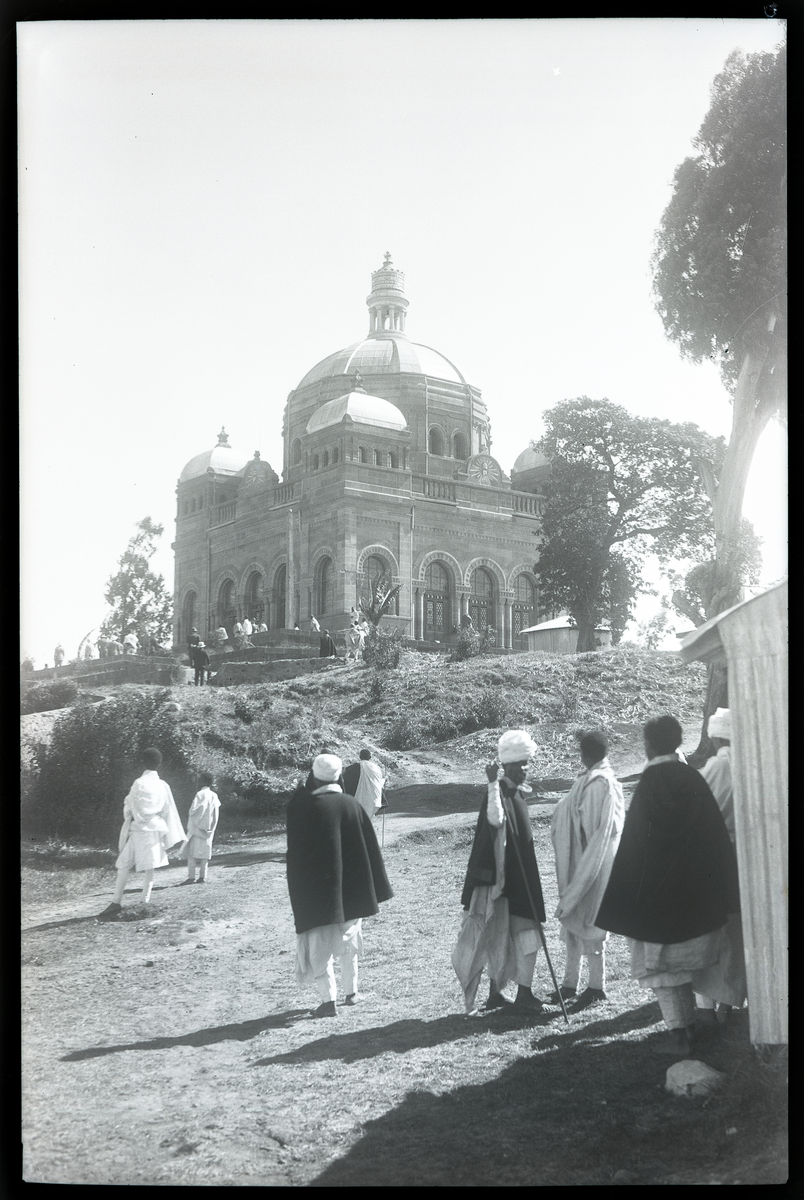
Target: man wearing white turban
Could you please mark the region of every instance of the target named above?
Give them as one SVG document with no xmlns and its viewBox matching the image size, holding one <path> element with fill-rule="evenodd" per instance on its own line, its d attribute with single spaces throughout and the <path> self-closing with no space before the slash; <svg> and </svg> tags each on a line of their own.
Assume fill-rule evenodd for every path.
<svg viewBox="0 0 804 1200">
<path fill-rule="evenodd" d="M 313 983 L 322 1002 L 313 1014 L 317 1017 L 337 1017 L 334 959 L 339 957 L 346 1005 L 351 1007 L 362 999 L 358 992 L 358 959 L 362 949 L 362 918 L 377 914 L 380 903 L 393 896 L 371 820 L 357 800 L 342 791 L 342 760 L 336 755 L 321 754 L 313 761 L 311 774 L 290 800 L 287 812 L 287 878 L 297 937 L 296 977 L 298 984 Z"/>
<path fill-rule="evenodd" d="M 490 993 L 485 1008 L 490 1010 L 508 1005 L 502 990 L 512 980 L 519 986 L 513 1008 L 528 1013 L 539 1013 L 543 1003 L 530 990 L 541 939 L 533 910 L 541 923 L 546 918 L 526 797 L 532 791 L 526 783 L 527 766 L 537 746 L 523 729 L 505 732 L 498 742 L 498 762 L 487 765 L 488 788 L 480 809 L 462 897 L 464 909 L 461 929 L 451 960 L 464 992 L 466 1013 L 477 1012 L 476 995 L 484 967 L 490 976 Z"/>
<path fill-rule="evenodd" d="M 698 1009 L 711 1011 L 717 1006 L 717 1020 L 725 1021 L 731 1008 L 741 1008 L 746 998 L 746 980 L 742 926 L 740 913 L 731 913 L 728 918 L 725 941 L 722 954 L 716 964 L 695 974 L 693 980 Z M 723 815 L 732 844 L 735 843 L 734 806 L 730 756 L 730 745 L 732 734 L 731 710 L 719 707 L 709 720 L 707 730 L 717 752 L 699 771 L 708 784 Z"/>
</svg>

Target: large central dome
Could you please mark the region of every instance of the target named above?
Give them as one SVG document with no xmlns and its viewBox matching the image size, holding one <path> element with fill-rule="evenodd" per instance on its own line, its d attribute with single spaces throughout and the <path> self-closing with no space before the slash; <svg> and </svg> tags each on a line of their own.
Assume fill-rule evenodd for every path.
<svg viewBox="0 0 804 1200">
<path fill-rule="evenodd" d="M 299 383 L 298 389 L 338 375 L 363 375 L 408 373 L 424 375 L 463 384 L 467 383 L 456 366 L 442 354 L 427 346 L 411 342 L 402 334 L 389 334 L 385 336 L 371 336 L 363 341 L 355 343 L 327 357 L 311 369 Z"/>
</svg>

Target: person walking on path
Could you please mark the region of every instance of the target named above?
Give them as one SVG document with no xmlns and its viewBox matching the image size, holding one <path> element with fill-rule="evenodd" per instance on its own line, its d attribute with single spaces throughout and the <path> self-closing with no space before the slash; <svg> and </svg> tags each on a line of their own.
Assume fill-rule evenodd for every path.
<svg viewBox="0 0 804 1200">
<path fill-rule="evenodd" d="M 116 919 L 122 913 L 122 901 L 128 876 L 132 869 L 144 873 L 142 897 L 145 904 L 150 900 L 155 868 L 169 865 L 166 851 L 178 843 L 186 840 L 185 832 L 178 814 L 170 787 L 157 773 L 163 757 L 157 748 L 147 748 L 142 754 L 143 773 L 136 779 L 124 801 L 124 820 L 118 843 L 119 854 L 115 864 L 117 869 L 117 882 L 112 902 L 100 915 L 100 919 Z"/>
<path fill-rule="evenodd" d="M 335 642 L 332 638 L 328 629 L 325 629 L 320 639 L 319 657 L 323 658 L 336 657 L 337 653 Z"/>
<path fill-rule="evenodd" d="M 200 642 L 193 649 L 191 657 L 192 664 L 194 668 L 194 686 L 203 686 L 210 668 L 210 658 L 204 642 Z"/>
<path fill-rule="evenodd" d="M 608 884 L 595 920 L 598 927 L 631 938 L 631 976 L 644 988 L 654 991 L 671 1036 L 668 1049 L 682 1056 L 690 1055 L 696 1033 L 693 982 L 696 973 L 717 963 L 722 954 L 728 914 L 740 910 L 736 860 L 723 817 L 707 783 L 696 770 L 679 760 L 676 752 L 683 738 L 678 720 L 668 714 L 650 719 L 643 728 L 648 763 L 633 794 Z"/>
<path fill-rule="evenodd" d="M 698 1011 L 712 1013 L 717 1006 L 714 1016 L 719 1022 L 727 1021 L 730 1010 L 742 1008 L 747 997 L 746 974 L 741 915 L 737 913 L 729 913 L 724 951 L 717 964 L 695 974 L 693 981 Z M 732 731 L 731 711 L 726 708 L 718 708 L 709 720 L 707 730 L 717 753 L 700 769 L 700 773 L 707 782 L 722 813 L 733 846 L 735 841 L 734 804 L 730 754 Z"/>
<path fill-rule="evenodd" d="M 310 632 L 314 634 L 320 633 L 320 627 L 319 623 L 314 615 L 311 615 L 310 622 Z"/>
<path fill-rule="evenodd" d="M 363 999 L 358 990 L 358 969 L 362 946 L 362 919 L 377 914 L 380 904 L 393 896 L 372 823 L 358 802 L 341 788 L 342 762 L 336 755 L 322 754 L 315 759 L 308 780 L 293 794 L 287 809 L 287 881 L 297 937 L 296 979 L 300 986 L 314 984 L 321 1002 L 312 1015 L 319 1017 L 337 1017 L 337 989 L 333 961 L 339 957 L 346 1006 L 351 1006 Z"/>
<path fill-rule="evenodd" d="M 462 987 L 467 1015 L 477 1012 L 476 996 L 484 967 L 490 978 L 490 991 L 485 1010 L 505 1007 L 509 1003 L 501 993 L 510 980 L 518 984 L 514 1009 L 530 1014 L 542 1012 L 543 1002 L 532 994 L 531 985 L 541 942 L 533 910 L 541 924 L 546 918 L 526 796 L 532 791 L 526 783 L 527 765 L 537 746 L 523 729 L 506 732 L 498 741 L 498 762 L 487 765 L 488 786 L 480 810 L 461 899 L 464 909 L 460 933 L 451 960 Z"/>
<path fill-rule="evenodd" d="M 202 884 L 206 883 L 207 867 L 211 857 L 214 834 L 217 827 L 220 807 L 219 798 L 213 789 L 214 779 L 210 772 L 204 771 L 199 776 L 200 787 L 193 800 L 188 817 L 187 830 L 187 839 L 179 853 L 179 857 L 187 859 L 188 875 L 181 885 L 196 883 Z M 194 877 L 198 866 L 198 879 Z"/>
<path fill-rule="evenodd" d="M 359 761 L 346 768 L 343 773 L 343 786 L 346 793 L 355 797 L 371 819 L 386 807 L 384 787 L 386 781 L 381 768 L 372 759 L 370 750 L 363 748 L 359 754 Z"/>
<path fill-rule="evenodd" d="M 608 746 L 605 736 L 597 730 L 581 735 L 579 747 L 584 769 L 567 795 L 557 805 L 552 818 L 551 833 L 555 854 L 559 901 L 555 914 L 561 923 L 561 938 L 566 947 L 564 978 L 560 989 L 564 1000 L 576 998 L 582 956 L 586 957 L 588 965 L 588 985 L 571 1010 L 578 1011 L 605 998 L 605 943 L 609 934 L 594 923 L 597 911 L 606 889 L 622 831 L 624 818 L 624 799 L 622 789 L 606 757 Z M 558 994 L 550 996 L 551 1003 L 559 1003 Z"/>
</svg>

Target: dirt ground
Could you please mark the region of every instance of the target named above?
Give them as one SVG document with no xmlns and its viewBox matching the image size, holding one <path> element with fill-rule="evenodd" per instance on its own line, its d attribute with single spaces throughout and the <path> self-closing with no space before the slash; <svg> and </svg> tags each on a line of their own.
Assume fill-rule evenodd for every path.
<svg viewBox="0 0 804 1200">
<path fill-rule="evenodd" d="M 124 901 L 126 920 L 107 925 L 94 919 L 112 898 L 113 855 L 74 852 L 65 862 L 23 854 L 23 1055 L 24 1177 L 29 1183 L 279 1186 L 489 1186 L 720 1183 L 782 1183 L 787 1178 L 784 1124 L 785 1066 L 759 1064 L 749 1046 L 746 1014 L 702 1037 L 701 1058 L 724 1074 L 727 1086 L 711 1101 L 672 1098 L 663 1090 L 667 1059 L 658 1007 L 629 980 L 624 940 L 611 939 L 606 1003 L 569 1019 L 523 1019 L 508 1012 L 468 1019 L 448 955 L 460 922 L 459 894 L 479 797 L 477 769 L 426 752 L 411 752 L 383 826 L 377 822 L 395 895 L 366 926 L 361 982 L 365 1003 L 326 1022 L 310 1017 L 317 998 L 298 989 L 293 974 L 295 940 L 285 880 L 283 832 L 260 832 L 219 839 L 206 886 L 178 887 L 186 869 L 177 865 L 158 872 L 151 904 L 144 909 L 134 875 Z M 537 799 L 531 811 L 549 914 L 556 905 L 548 824 L 557 795 Z M 547 923 L 548 945 L 557 970 L 563 958 L 555 920 Z M 551 983 L 542 957 L 533 990 L 544 996 Z"/>
</svg>

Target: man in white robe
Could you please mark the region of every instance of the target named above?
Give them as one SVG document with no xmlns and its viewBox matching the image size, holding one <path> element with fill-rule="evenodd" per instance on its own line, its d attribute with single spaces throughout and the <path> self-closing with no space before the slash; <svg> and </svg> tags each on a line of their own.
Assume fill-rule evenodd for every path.
<svg viewBox="0 0 804 1200">
<path fill-rule="evenodd" d="M 605 943 L 609 935 L 593 923 L 606 889 L 622 831 L 625 810 L 623 793 L 606 756 L 608 746 L 604 735 L 597 730 L 583 735 L 580 740 L 580 753 L 585 769 L 575 782 L 568 795 L 559 802 L 553 814 L 551 833 L 555 852 L 559 902 L 555 914 L 561 922 L 561 937 L 566 946 L 565 972 L 560 991 L 564 1000 L 576 998 L 582 955 L 588 959 L 588 985 L 571 1010 L 577 1011 L 605 999 Z M 559 1003 L 559 994 L 552 993 L 551 1003 Z"/>
<path fill-rule="evenodd" d="M 187 840 L 179 852 L 178 857 L 187 859 L 188 875 L 181 885 L 197 883 L 202 884 L 206 883 L 207 866 L 211 858 L 213 838 L 217 826 L 221 802 L 213 788 L 214 779 L 212 773 L 204 771 L 200 774 L 199 781 L 201 785 L 193 800 L 188 817 Z M 198 869 L 198 879 L 195 878 L 196 865 Z"/>
<path fill-rule="evenodd" d="M 145 904 L 150 900 L 155 868 L 169 865 L 166 850 L 187 839 L 169 785 L 159 777 L 157 770 L 163 758 L 157 748 L 148 748 L 142 754 L 143 773 L 134 783 L 124 801 L 124 821 L 120 833 L 118 847 L 120 852 L 116 861 L 117 882 L 112 902 L 100 915 L 101 919 L 112 920 L 121 916 L 122 900 L 129 873 L 132 869 L 144 873 L 142 898 Z"/>
<path fill-rule="evenodd" d="M 734 1008 L 742 1008 L 747 996 L 742 925 L 740 913 L 731 913 L 728 918 L 723 951 L 717 963 L 694 974 L 693 979 L 697 1009 L 712 1012 L 717 1006 L 716 1019 L 722 1022 L 728 1019 L 728 1013 Z M 722 813 L 733 846 L 735 841 L 734 804 L 730 757 L 730 745 L 732 734 L 731 712 L 726 708 L 718 708 L 709 720 L 707 730 L 717 752 L 699 771 L 708 784 Z"/>
<path fill-rule="evenodd" d="M 359 754 L 359 761 L 345 769 L 343 785 L 346 793 L 354 796 L 372 820 L 381 809 L 385 808 L 384 795 L 385 778 L 381 768 L 372 760 L 370 750 L 363 748 Z"/>
</svg>

